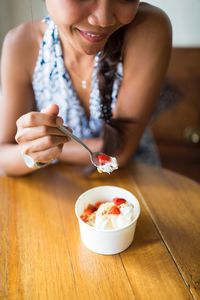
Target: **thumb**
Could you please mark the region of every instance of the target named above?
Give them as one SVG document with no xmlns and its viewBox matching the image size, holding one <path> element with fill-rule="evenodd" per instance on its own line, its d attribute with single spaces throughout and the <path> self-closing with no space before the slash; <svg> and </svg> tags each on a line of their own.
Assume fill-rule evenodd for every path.
<svg viewBox="0 0 200 300">
<path fill-rule="evenodd" d="M 59 112 L 59 106 L 56 104 L 50 104 L 49 106 L 41 110 L 43 111 L 40 112 L 45 113 L 50 115 L 54 115 L 57 116 Z"/>
</svg>

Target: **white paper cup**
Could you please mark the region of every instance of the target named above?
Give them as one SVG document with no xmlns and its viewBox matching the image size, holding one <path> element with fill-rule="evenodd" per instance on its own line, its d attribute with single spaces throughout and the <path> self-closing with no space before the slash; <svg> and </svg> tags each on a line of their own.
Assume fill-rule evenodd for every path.
<svg viewBox="0 0 200 300">
<path fill-rule="evenodd" d="M 75 212 L 78 219 L 80 229 L 80 233 L 81 239 L 85 246 L 96 253 L 108 255 L 119 253 L 123 251 L 129 247 L 133 240 L 136 226 L 137 220 L 140 214 L 140 205 L 136 197 L 131 193 L 129 191 L 119 187 L 113 186 L 100 186 L 88 190 L 79 196 L 76 202 L 75 207 Z M 98 229 L 89 225 L 83 221 L 80 217 L 83 213 L 85 208 L 90 204 L 94 204 L 99 201 L 111 201 L 116 197 L 122 198 L 134 205 L 134 217 L 132 222 L 128 225 L 122 228 L 118 229 L 105 230 L 103 229 Z"/>
</svg>

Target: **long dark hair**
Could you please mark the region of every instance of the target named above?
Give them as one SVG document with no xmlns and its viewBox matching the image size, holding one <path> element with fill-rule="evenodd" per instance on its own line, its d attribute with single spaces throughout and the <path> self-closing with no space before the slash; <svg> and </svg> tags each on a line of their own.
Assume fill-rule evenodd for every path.
<svg viewBox="0 0 200 300">
<path fill-rule="evenodd" d="M 100 56 L 99 66 L 98 75 L 97 73 L 99 83 L 99 87 L 101 102 L 101 114 L 100 118 L 108 122 L 112 116 L 111 106 L 112 98 L 112 94 L 113 84 L 115 79 L 117 64 L 121 58 L 123 41 L 124 39 L 125 27 L 122 27 L 112 34 L 110 38 L 104 48 Z"/>
</svg>

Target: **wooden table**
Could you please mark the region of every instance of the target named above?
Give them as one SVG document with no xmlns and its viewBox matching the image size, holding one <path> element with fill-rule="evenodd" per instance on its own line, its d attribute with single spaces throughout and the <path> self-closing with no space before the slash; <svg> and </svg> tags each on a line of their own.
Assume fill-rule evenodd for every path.
<svg viewBox="0 0 200 300">
<path fill-rule="evenodd" d="M 80 169 L 63 165 L 52 166 L 38 171 L 31 175 L 18 178 L 0 177 L 0 299 L 20 299 L 33 300 L 44 299 L 61 300 L 80 299 L 117 300 L 138 299 L 169 300 L 200 299 L 200 185 L 187 178 L 166 170 L 139 164 L 116 172 L 110 175 L 94 173 L 91 177 L 84 177 L 80 175 Z M 126 188 L 137 196 L 141 205 L 141 215 L 137 224 L 134 242 L 128 249 L 120 254 L 110 256 L 100 255 L 92 252 L 85 247 L 80 240 L 78 223 L 74 211 L 75 201 L 80 194 L 88 189 L 100 185 L 115 185 Z"/>
</svg>

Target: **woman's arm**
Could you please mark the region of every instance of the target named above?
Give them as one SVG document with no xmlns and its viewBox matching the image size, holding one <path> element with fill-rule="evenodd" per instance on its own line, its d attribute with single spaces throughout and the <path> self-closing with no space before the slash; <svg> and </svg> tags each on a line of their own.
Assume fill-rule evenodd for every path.
<svg viewBox="0 0 200 300">
<path fill-rule="evenodd" d="M 77 142 L 71 140 L 71 141 L 65 144 L 64 144 L 61 155 L 60 156 L 60 160 L 71 164 L 80 165 L 85 166 L 91 163 L 90 160 L 88 151 L 84 149 L 81 145 L 77 144 Z M 103 142 L 102 138 L 92 138 L 90 139 L 83 139 L 84 143 L 94 152 L 102 150 Z"/>
<path fill-rule="evenodd" d="M 60 157 L 62 150 L 63 144 L 69 140 L 57 129 L 58 124 L 57 119 L 61 123 L 61 119 L 57 117 L 58 111 L 55 107 L 42 114 L 38 112 L 33 112 L 35 108 L 34 94 L 32 88 L 31 80 L 33 71 L 39 50 L 40 38 L 37 27 L 34 23 L 21 25 L 8 33 L 4 41 L 1 62 L 2 94 L 0 104 L 0 174 L 15 175 L 20 175 L 27 174 L 34 171 L 25 165 L 21 155 L 22 150 L 33 158 L 38 161 L 45 162 L 54 158 L 59 158 L 67 162 L 81 164 L 88 164 L 88 153 L 76 143 L 70 141 L 69 145 L 65 145 L 62 157 Z M 96 141 L 90 141 L 91 147 L 97 148 Z M 16 136 L 18 144 L 14 141 Z"/>
<path fill-rule="evenodd" d="M 124 118 L 136 120 L 136 123 L 128 123 L 123 133 L 123 143 L 118 158 L 120 165 L 125 165 L 136 150 L 141 136 L 153 113 L 160 90 L 161 85 L 166 72 L 170 57 L 172 44 L 172 38 L 171 25 L 169 19 L 163 11 L 148 4 L 141 4 L 135 20 L 129 27 L 125 37 L 124 48 L 124 75 L 117 102 L 115 111 L 114 112 L 114 118 Z"/>
<path fill-rule="evenodd" d="M 17 175 L 22 175 L 34 171 L 25 165 L 20 152 L 24 150 L 27 154 L 44 143 L 41 137 L 46 138 L 46 135 L 55 135 L 49 142 L 50 153 L 45 153 L 50 159 L 52 155 L 58 156 L 62 150 L 60 146 L 67 139 L 58 133 L 58 138 L 56 141 L 55 133 L 51 131 L 56 125 L 56 117 L 46 115 L 41 118 L 32 113 L 28 113 L 35 109 L 34 95 L 31 84 L 32 70 L 35 63 L 39 47 L 37 41 L 37 33 L 33 24 L 24 24 L 10 31 L 5 38 L 2 51 L 1 66 L 2 92 L 0 106 L 0 174 Z M 15 137 L 16 133 L 20 146 L 15 141 Z M 49 130 L 44 131 L 47 127 Z M 16 123 L 19 118 L 17 126 Z"/>
<path fill-rule="evenodd" d="M 9 32 L 6 37 L 3 45 L 1 63 L 1 84 L 2 92 L 0 104 L 0 173 L 11 174 L 15 175 L 19 174 L 29 173 L 31 170 L 26 167 L 20 155 L 20 147 L 16 144 L 14 139 L 16 132 L 16 120 L 23 114 L 29 111 L 33 110 L 34 105 L 33 94 L 31 87 L 28 81 L 28 72 L 26 66 L 27 62 L 26 58 L 29 50 L 24 44 L 23 39 L 24 29 L 20 27 Z"/>
</svg>

